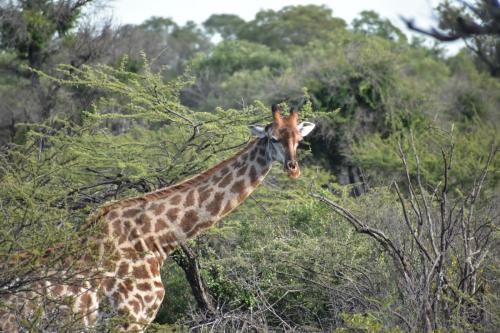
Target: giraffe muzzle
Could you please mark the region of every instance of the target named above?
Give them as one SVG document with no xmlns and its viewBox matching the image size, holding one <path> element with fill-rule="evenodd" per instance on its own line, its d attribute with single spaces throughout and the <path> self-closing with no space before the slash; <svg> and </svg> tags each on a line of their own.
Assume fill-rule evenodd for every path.
<svg viewBox="0 0 500 333">
<path fill-rule="evenodd" d="M 295 160 L 290 160 L 286 162 L 285 166 L 285 170 L 290 178 L 295 179 L 299 177 L 300 175 L 300 169 L 297 161 Z"/>
</svg>

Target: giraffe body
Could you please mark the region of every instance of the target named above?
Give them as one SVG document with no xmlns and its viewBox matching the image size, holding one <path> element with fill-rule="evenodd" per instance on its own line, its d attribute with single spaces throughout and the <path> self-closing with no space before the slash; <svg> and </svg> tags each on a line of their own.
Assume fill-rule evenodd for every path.
<svg viewBox="0 0 500 333">
<path fill-rule="evenodd" d="M 86 256 L 77 259 L 81 272 L 61 283 L 54 279 L 47 279 L 33 284 L 30 288 L 40 292 L 26 291 L 4 297 L 0 302 L 8 304 L 7 310 L 0 308 L 0 329 L 9 332 L 20 332 L 19 314 L 32 318 L 36 308 L 35 304 L 43 297 L 56 300 L 52 305 L 43 307 L 50 332 L 51 313 L 62 311 L 75 320 L 79 320 L 84 327 L 96 329 L 105 324 L 109 316 L 120 315 L 126 319 L 121 326 L 123 331 L 141 332 L 155 317 L 165 294 L 160 274 L 161 267 L 166 258 L 177 246 L 210 227 L 240 204 L 263 180 L 275 160 L 282 161 L 292 177 L 298 176 L 298 166 L 295 160 L 296 143 L 289 143 L 290 137 L 301 134 L 296 128 L 294 133 L 282 133 L 281 143 L 275 138 L 280 135 L 276 119 L 280 120 L 283 128 L 294 119 L 280 118 L 274 111 L 275 122 L 265 129 L 259 128 L 253 130 L 261 137 L 251 142 L 238 154 L 203 173 L 176 185 L 107 205 L 99 210 L 92 220 L 102 222 L 103 232 L 87 241 L 94 251 L 92 261 Z M 290 160 L 295 163 L 290 169 Z M 293 149 L 292 155 L 287 148 Z"/>
</svg>

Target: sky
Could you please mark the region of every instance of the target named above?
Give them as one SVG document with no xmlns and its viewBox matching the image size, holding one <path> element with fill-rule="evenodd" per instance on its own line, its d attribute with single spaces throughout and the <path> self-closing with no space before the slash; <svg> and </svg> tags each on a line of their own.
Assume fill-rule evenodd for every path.
<svg viewBox="0 0 500 333">
<path fill-rule="evenodd" d="M 410 34 L 399 16 L 414 18 L 417 24 L 422 27 L 429 27 L 436 24 L 436 18 L 433 9 L 442 1 L 436 0 L 318 0 L 250 0 L 244 1 L 228 0 L 113 0 L 108 3 L 108 8 L 116 24 L 138 24 L 152 16 L 170 17 L 177 23 L 182 25 L 191 20 L 201 25 L 211 14 L 235 14 L 248 21 L 252 19 L 259 10 L 266 9 L 278 10 L 288 5 L 303 5 L 308 4 L 325 5 L 332 9 L 334 16 L 342 18 L 349 24 L 362 10 L 373 10 L 377 12 L 383 17 L 387 18 L 406 33 Z M 449 53 L 455 53 L 461 45 L 448 44 Z"/>
</svg>

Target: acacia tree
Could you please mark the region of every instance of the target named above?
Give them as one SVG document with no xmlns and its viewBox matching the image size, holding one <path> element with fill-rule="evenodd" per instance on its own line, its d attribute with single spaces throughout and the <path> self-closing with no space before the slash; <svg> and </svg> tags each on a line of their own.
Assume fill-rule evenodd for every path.
<svg viewBox="0 0 500 333">
<path fill-rule="evenodd" d="M 0 294 L 16 294 L 33 288 L 33 283 L 63 275 L 67 280 L 57 282 L 64 284 L 78 274 L 78 267 L 64 264 L 68 258 L 78 258 L 86 253 L 81 241 L 90 231 L 84 226 L 90 211 L 106 201 L 126 197 L 175 183 L 181 179 L 199 172 L 227 153 L 242 146 L 248 137 L 246 124 L 255 122 L 262 117 L 264 108 L 251 108 L 244 111 L 219 109 L 212 113 L 194 112 L 179 103 L 179 90 L 190 81 L 184 76 L 169 82 L 164 82 L 161 73 L 152 73 L 146 63 L 138 74 L 127 71 L 127 65 L 123 64 L 116 69 L 104 65 L 93 67 L 59 66 L 61 79 L 38 72 L 42 80 L 51 80 L 68 87 L 78 86 L 99 90 L 102 97 L 91 109 L 85 111 L 82 124 L 76 124 L 64 118 L 56 118 L 45 124 L 27 125 L 24 143 L 15 145 L 2 152 L 0 160 L 0 212 L 2 216 L 0 227 Z M 23 324 L 29 330 L 42 330 L 63 331 L 79 324 L 74 321 L 56 320 L 44 321 L 43 316 L 36 315 L 24 319 Z M 55 302 L 42 293 L 38 315 Z"/>
</svg>

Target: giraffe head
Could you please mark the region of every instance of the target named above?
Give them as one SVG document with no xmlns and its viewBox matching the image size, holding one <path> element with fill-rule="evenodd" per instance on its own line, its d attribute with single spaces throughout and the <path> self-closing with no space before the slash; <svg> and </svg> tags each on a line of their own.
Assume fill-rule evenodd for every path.
<svg viewBox="0 0 500 333">
<path fill-rule="evenodd" d="M 300 170 L 297 158 L 297 148 L 300 141 L 314 129 L 315 124 L 308 122 L 304 122 L 298 123 L 298 112 L 295 110 L 291 110 L 289 116 L 283 116 L 281 110 L 277 105 L 272 105 L 273 122 L 265 127 L 257 126 L 250 126 L 253 135 L 266 139 L 267 143 L 266 147 L 266 155 L 269 160 L 283 163 L 284 170 L 290 178 L 298 178 L 300 175 Z"/>
</svg>

